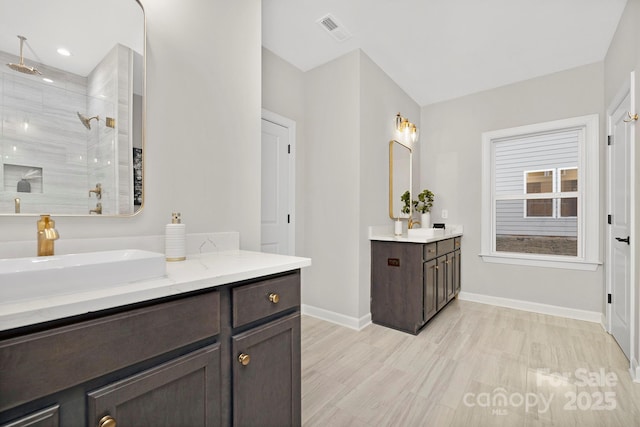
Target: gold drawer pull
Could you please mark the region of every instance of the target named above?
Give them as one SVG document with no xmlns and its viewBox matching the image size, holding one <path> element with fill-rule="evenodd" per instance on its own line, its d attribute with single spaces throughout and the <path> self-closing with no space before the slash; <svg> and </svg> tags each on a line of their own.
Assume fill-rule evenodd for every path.
<svg viewBox="0 0 640 427">
<path fill-rule="evenodd" d="M 269 301 L 273 303 L 273 304 L 277 304 L 279 301 L 279 295 L 276 293 L 270 293 L 268 297 Z"/>
<path fill-rule="evenodd" d="M 242 353 L 238 356 L 238 359 L 239 363 L 243 366 L 247 366 L 250 362 L 251 360 L 250 355 Z"/>
<path fill-rule="evenodd" d="M 101 418 L 99 422 L 98 427 L 116 427 L 117 424 L 115 419 L 109 415 L 107 415 L 102 418 Z"/>
</svg>

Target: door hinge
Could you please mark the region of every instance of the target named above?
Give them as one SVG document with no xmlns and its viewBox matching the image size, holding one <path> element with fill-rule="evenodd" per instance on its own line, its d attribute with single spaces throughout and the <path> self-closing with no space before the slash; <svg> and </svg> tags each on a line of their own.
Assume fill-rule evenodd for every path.
<svg viewBox="0 0 640 427">
<path fill-rule="evenodd" d="M 613 215 L 609 214 L 607 216 L 607 222 L 610 226 L 612 223 L 612 216 Z"/>
<path fill-rule="evenodd" d="M 610 305 L 612 301 L 612 295 L 609 293 L 607 297 L 607 301 Z"/>
<path fill-rule="evenodd" d="M 290 221 L 290 214 L 288 214 L 287 217 L 287 222 L 289 225 Z"/>
<path fill-rule="evenodd" d="M 608 135 L 607 138 L 607 144 L 608 146 L 612 145 L 613 141 L 613 135 Z"/>
<path fill-rule="evenodd" d="M 289 143 L 288 148 L 288 154 L 292 153 L 291 152 L 291 146 Z"/>
</svg>

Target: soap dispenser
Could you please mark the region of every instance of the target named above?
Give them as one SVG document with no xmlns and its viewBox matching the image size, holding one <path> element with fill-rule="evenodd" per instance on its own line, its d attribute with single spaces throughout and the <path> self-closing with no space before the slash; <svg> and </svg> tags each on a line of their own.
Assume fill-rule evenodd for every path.
<svg viewBox="0 0 640 427">
<path fill-rule="evenodd" d="M 186 259 L 186 226 L 181 221 L 181 213 L 172 213 L 171 223 L 166 225 L 165 244 L 165 250 L 166 260 L 171 262 L 176 261 L 182 261 Z"/>
</svg>

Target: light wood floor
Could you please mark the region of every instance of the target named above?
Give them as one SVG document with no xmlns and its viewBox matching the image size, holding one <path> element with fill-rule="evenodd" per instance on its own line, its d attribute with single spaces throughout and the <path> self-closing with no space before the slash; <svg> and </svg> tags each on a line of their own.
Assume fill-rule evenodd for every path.
<svg viewBox="0 0 640 427">
<path fill-rule="evenodd" d="M 570 426 L 625 427 L 640 426 L 640 384 L 632 382 L 628 371 L 628 362 L 611 336 L 598 324 L 462 301 L 454 300 L 416 336 L 372 324 L 359 332 L 306 316 L 302 320 L 302 414 L 304 426 L 338 427 L 343 426 L 465 426 Z M 587 376 L 598 384 L 609 378 L 609 385 L 587 384 Z"/>
</svg>

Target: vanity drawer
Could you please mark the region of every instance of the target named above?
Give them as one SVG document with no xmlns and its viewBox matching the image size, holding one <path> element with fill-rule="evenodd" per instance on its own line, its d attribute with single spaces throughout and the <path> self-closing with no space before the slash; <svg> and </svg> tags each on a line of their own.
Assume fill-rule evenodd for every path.
<svg viewBox="0 0 640 427">
<path fill-rule="evenodd" d="M 450 239 L 443 240 L 437 242 L 437 255 L 440 256 L 448 253 L 453 251 L 454 249 L 454 239 L 452 238 Z"/>
<path fill-rule="evenodd" d="M 437 255 L 437 244 L 438 243 L 435 242 L 424 245 L 424 261 L 427 261 L 436 257 Z"/>
<path fill-rule="evenodd" d="M 461 237 L 455 237 L 454 240 L 454 247 L 456 250 L 460 249 L 461 245 Z"/>
<path fill-rule="evenodd" d="M 232 289 L 232 303 L 233 327 L 238 327 L 300 305 L 300 274 L 298 270 L 296 273 L 274 278 L 251 284 L 240 286 Z"/>
<path fill-rule="evenodd" d="M 79 384 L 218 334 L 220 330 L 220 299 L 218 291 L 132 310 L 49 330 L 0 341 L 0 411 Z"/>
</svg>

